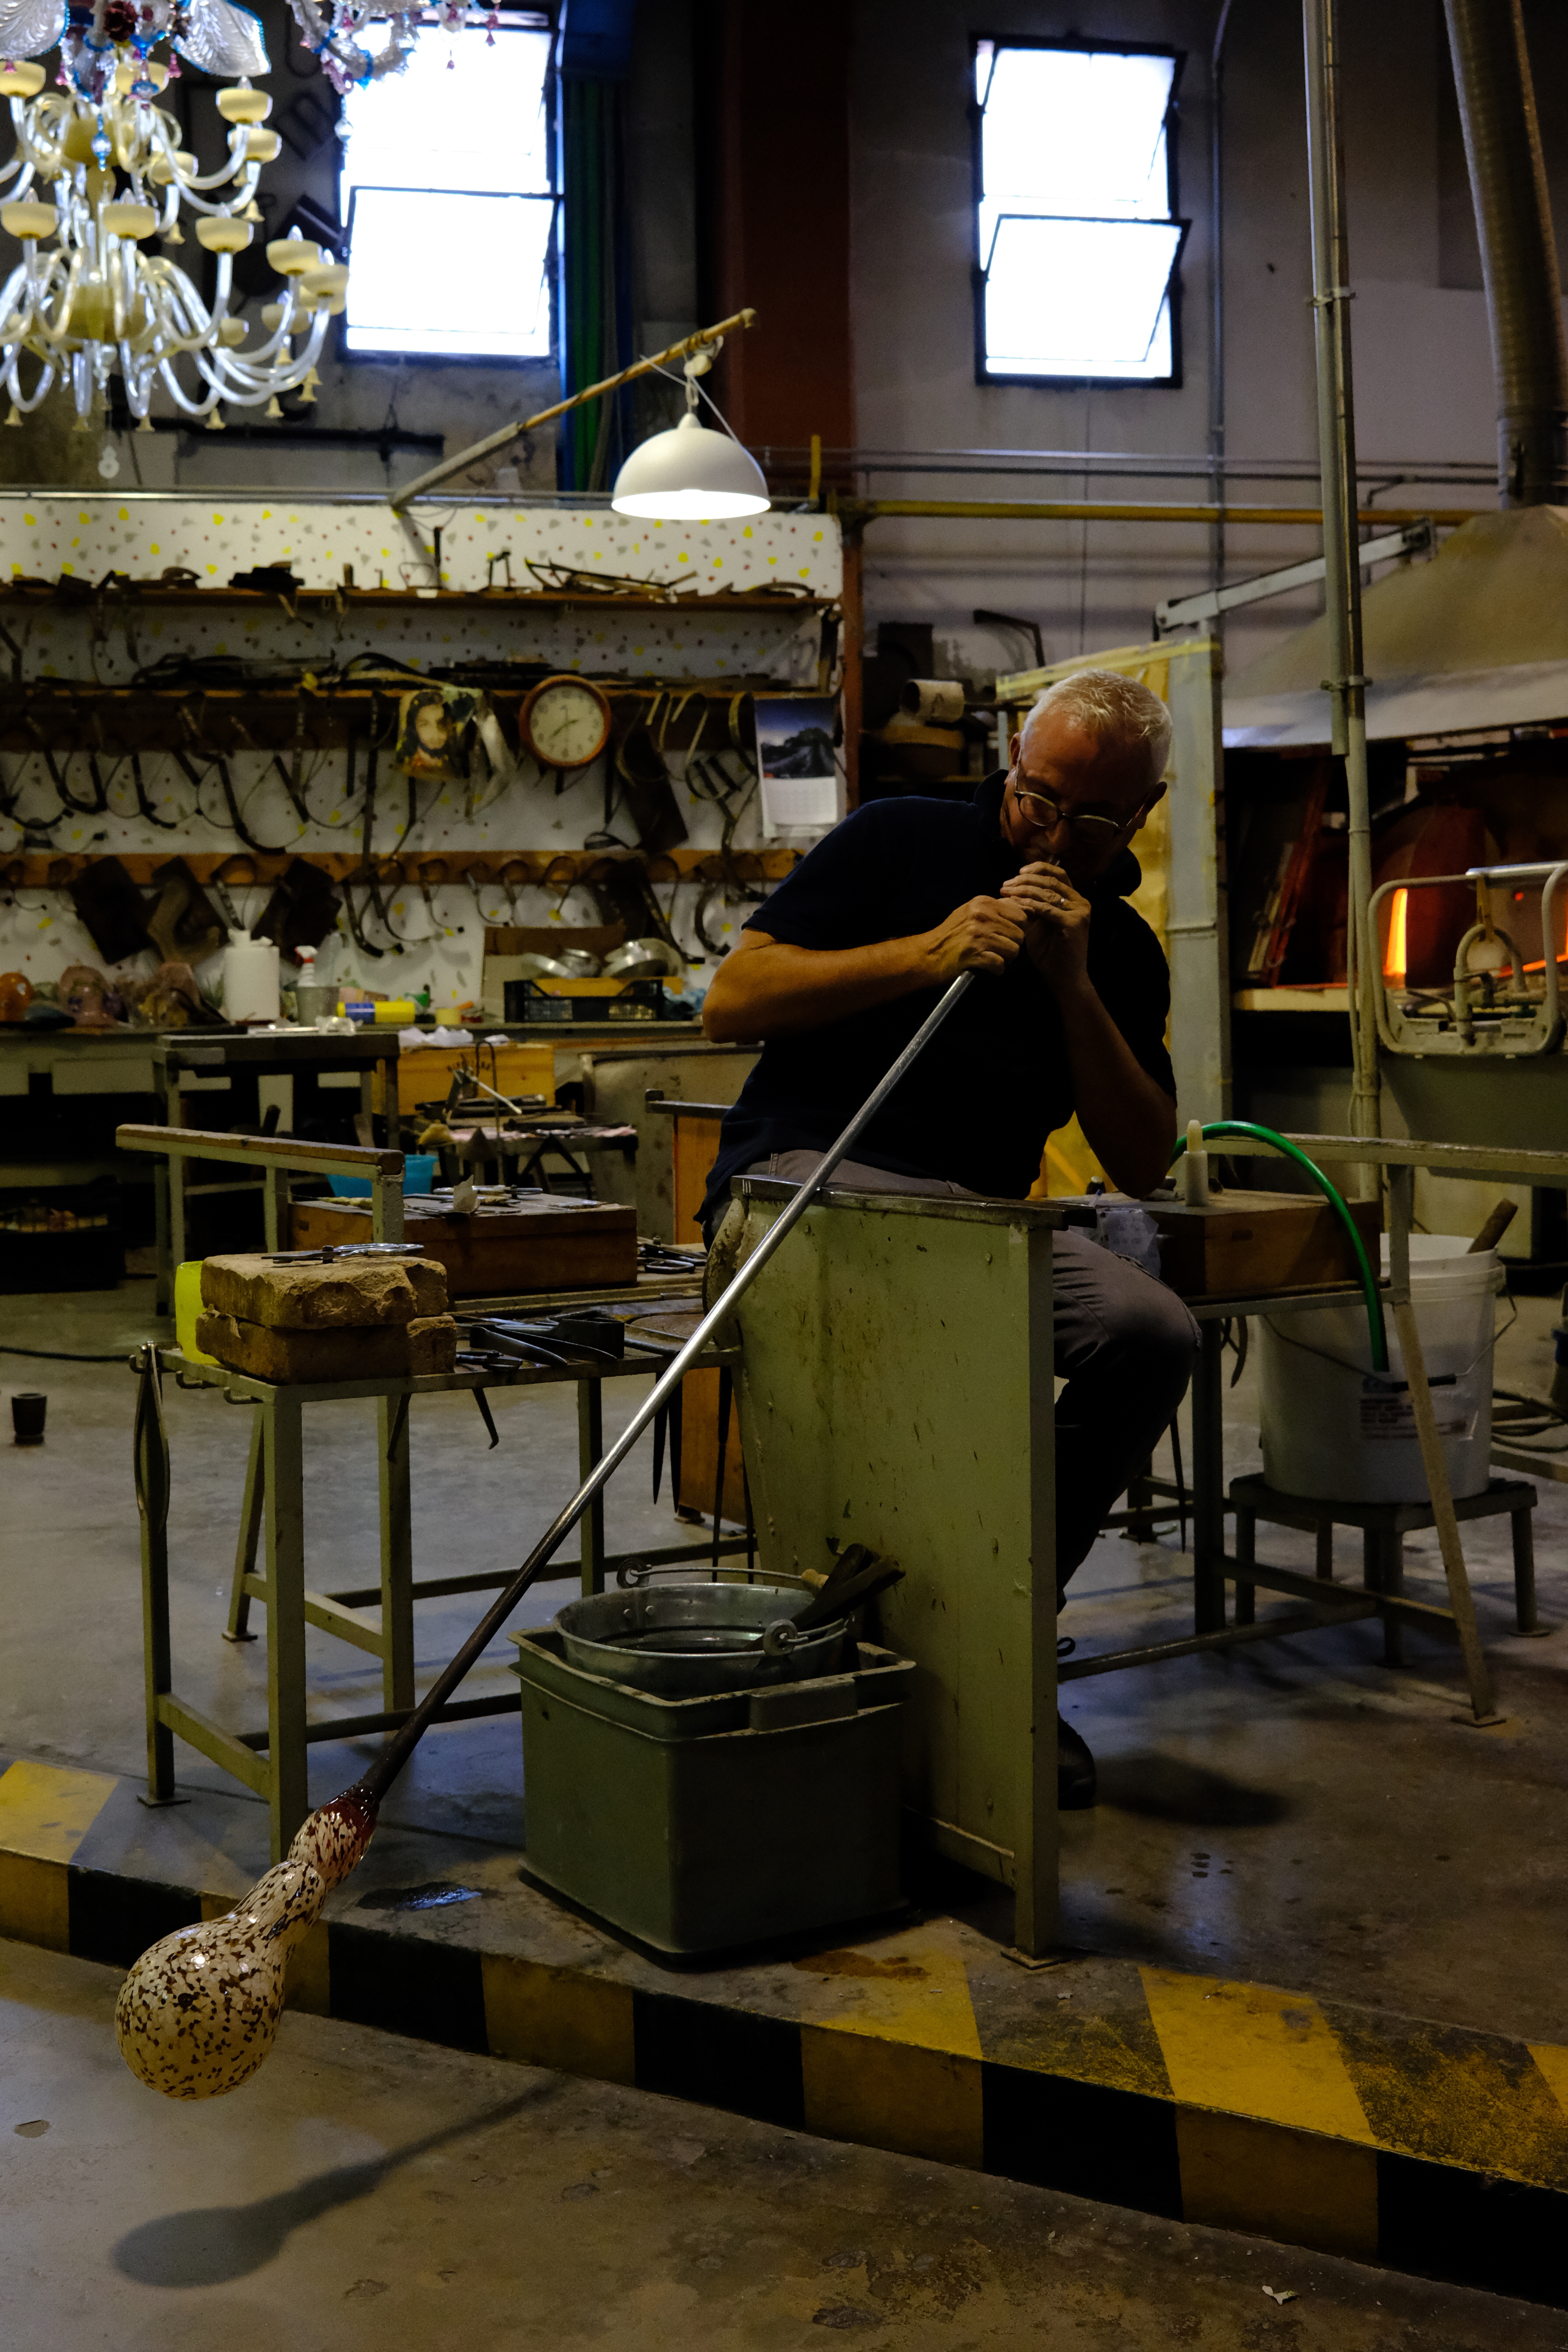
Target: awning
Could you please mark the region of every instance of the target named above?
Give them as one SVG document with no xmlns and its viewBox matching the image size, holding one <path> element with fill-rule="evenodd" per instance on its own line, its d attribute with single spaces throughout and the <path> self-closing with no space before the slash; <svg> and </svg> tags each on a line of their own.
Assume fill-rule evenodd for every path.
<svg viewBox="0 0 1568 2352">
<path fill-rule="evenodd" d="M 1568 658 L 1467 671 L 1449 670 L 1374 680 L 1366 694 L 1368 739 L 1384 740 L 1568 720 Z M 1223 708 L 1224 741 L 1227 749 L 1327 748 L 1331 727 L 1330 697 L 1320 688 L 1226 698 Z"/>
</svg>

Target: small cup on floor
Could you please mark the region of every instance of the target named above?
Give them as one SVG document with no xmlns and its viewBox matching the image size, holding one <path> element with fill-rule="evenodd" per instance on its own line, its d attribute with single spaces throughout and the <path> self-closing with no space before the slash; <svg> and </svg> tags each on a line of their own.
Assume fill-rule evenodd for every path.
<svg viewBox="0 0 1568 2352">
<path fill-rule="evenodd" d="M 23 1392 L 13 1395 L 12 1412 L 15 1442 L 19 1444 L 38 1444 L 44 1442 L 47 1397 L 42 1392 Z"/>
</svg>

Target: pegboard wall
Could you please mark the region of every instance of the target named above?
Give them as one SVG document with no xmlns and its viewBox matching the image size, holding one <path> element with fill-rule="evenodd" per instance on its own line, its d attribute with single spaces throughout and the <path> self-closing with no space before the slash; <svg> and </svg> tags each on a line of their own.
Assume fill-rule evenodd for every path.
<svg viewBox="0 0 1568 2352">
<path fill-rule="evenodd" d="M 369 732 L 389 722 L 396 684 L 377 702 L 336 691 L 355 661 L 474 677 L 484 684 L 512 753 L 523 685 L 544 670 L 580 673 L 604 685 L 619 719 L 640 698 L 671 780 L 688 838 L 649 869 L 678 940 L 699 956 L 698 911 L 713 943 L 731 940 L 751 908 L 714 885 L 727 829 L 732 865 L 763 887 L 813 835 L 763 848 L 758 796 L 738 816 L 702 788 L 700 744 L 724 740 L 739 691 L 836 692 L 841 542 L 831 516 L 768 514 L 742 523 L 667 526 L 526 503 L 418 509 L 400 518 L 381 501 L 56 495 L 0 497 L 0 966 L 47 982 L 75 961 L 105 966 L 61 887 L 83 857 L 120 856 L 142 883 L 163 859 L 236 857 L 224 878 L 241 918 L 257 917 L 282 856 L 329 857 L 339 881 L 363 863 Z M 427 987 L 438 1010 L 476 999 L 485 922 L 594 924 L 602 909 L 561 856 L 603 835 L 637 846 L 607 758 L 558 776 L 522 754 L 504 782 L 480 766 L 468 782 L 410 782 L 382 748 L 369 849 L 387 919 L 341 925 L 321 955 L 328 974 L 405 994 Z M 235 591 L 235 575 L 286 568 L 297 589 Z"/>
</svg>

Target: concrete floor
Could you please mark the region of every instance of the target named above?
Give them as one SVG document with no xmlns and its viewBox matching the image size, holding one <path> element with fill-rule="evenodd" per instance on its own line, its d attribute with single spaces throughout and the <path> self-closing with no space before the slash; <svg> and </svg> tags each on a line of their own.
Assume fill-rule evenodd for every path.
<svg viewBox="0 0 1568 2352">
<path fill-rule="evenodd" d="M 1382 1667 L 1378 1630 L 1363 1624 L 1068 1686 L 1065 1706 L 1100 1759 L 1100 1807 L 1064 1820 L 1063 1934 L 1069 1945 L 1568 2044 L 1568 1988 L 1560 1967 L 1562 1860 L 1568 1822 L 1568 1488 L 1543 1484 L 1536 1536 L 1545 1639 L 1514 1637 L 1506 1521 L 1466 1530 L 1478 1610 L 1508 1720 L 1495 1732 L 1469 1728 L 1456 1652 L 1415 1633 L 1405 1670 Z M 0 1446 L 0 1506 L 7 1530 L 7 1640 L 0 1658 L 0 1712 L 8 1752 L 126 1774 L 142 1766 L 138 1539 L 130 1475 L 131 1375 L 118 1365 L 35 1364 L 0 1355 L 0 1382 L 50 1391 L 48 1444 L 34 1451 Z M 417 1572 L 513 1565 L 576 1481 L 572 1391 L 495 1394 L 503 1443 L 493 1454 L 466 1397 L 423 1400 L 413 1416 Z M 195 1706 L 231 1724 L 264 1721 L 264 1652 L 221 1642 L 249 1415 L 169 1389 L 174 1496 L 170 1528 L 177 1687 Z M 517 1726 L 504 1718 L 432 1733 L 383 1816 L 389 1825 L 439 1829 L 515 1852 L 521 1839 Z M 307 1430 L 310 1581 L 325 1588 L 375 1577 L 374 1433 L 370 1406 L 320 1408 Z M 1103 1539 L 1075 1583 L 1064 1625 L 1088 1652 L 1190 1630 L 1190 1571 L 1172 1537 L 1153 1546 Z M 6 1301 L 5 1337 L 19 1343 L 110 1351 L 151 1330 L 151 1285 L 132 1282 L 117 1293 Z M 328 1714 L 379 1704 L 370 1661 L 323 1635 L 310 1634 L 313 1706 Z M 609 1497 L 611 1542 L 670 1538 L 669 1505 L 649 1506 L 647 1442 Z M 1528 1298 L 1500 1353 L 1500 1379 L 1543 1385 L 1552 1301 Z M 916 1891 L 1010 1941 L 1010 1902 L 997 1891 L 953 1877 Z M 474 1619 L 473 1599 L 418 1609 L 420 1669 L 441 1664 Z M 1227 1397 L 1227 1475 L 1259 1467 L 1252 1372 Z M 322 1799 L 350 1780 L 373 1751 L 367 1743 L 311 1749 L 312 1792 Z M 1443 1600 L 1435 1541 L 1410 1542 L 1411 1590 Z M 1262 1556 L 1309 1568 L 1309 1538 L 1266 1529 Z M 182 1748 L 177 1769 L 188 1784 L 237 1793 L 234 1783 Z M 557 1583 L 531 1594 L 519 1619 L 547 1619 L 572 1588 Z M 504 1640 L 469 1688 L 506 1688 Z M 1346 1567 L 1359 1575 L 1359 1538 L 1346 1537 Z"/>
<path fill-rule="evenodd" d="M 110 2032 L 116 1972 L 15 1944 L 0 1944 L 0 2185 L 6 2258 L 0 2269 L 0 2337 L 8 2351 L 263 2352 L 518 2346 L 543 2352 L 788 2352 L 826 2327 L 905 2352 L 967 2352 L 1014 2345 L 1142 2352 L 1193 2343 L 1224 2352 L 1563 2352 L 1563 2314 L 866 2149 L 829 2143 L 668 2099 L 490 2061 L 300 2014 L 285 2015 L 277 2053 L 252 2084 L 226 2102 L 178 2107 L 146 2094 L 120 2064 Z"/>
</svg>

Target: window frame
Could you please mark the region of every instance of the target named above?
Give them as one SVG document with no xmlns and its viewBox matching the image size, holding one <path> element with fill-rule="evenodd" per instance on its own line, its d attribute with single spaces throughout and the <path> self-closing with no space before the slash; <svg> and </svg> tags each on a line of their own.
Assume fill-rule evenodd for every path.
<svg viewBox="0 0 1568 2352">
<path fill-rule="evenodd" d="M 985 387 L 1021 386 L 1057 390 L 1077 387 L 1121 392 L 1183 389 L 1182 267 L 1193 222 L 1177 211 L 1179 96 L 1187 51 L 1163 43 L 1063 36 L 1010 35 L 982 30 L 970 35 L 967 86 L 972 143 L 971 262 L 975 383 Z M 984 111 L 976 91 L 978 49 L 988 41 L 997 50 L 1034 50 L 1120 57 L 1150 56 L 1170 59 L 1173 70 L 1164 123 L 1167 185 L 1165 222 L 1181 231 L 1168 288 L 1171 342 L 1171 373 L 1163 376 L 1085 375 L 993 370 L 988 362 L 985 341 L 986 271 L 980 247 L 981 206 L 984 194 Z M 1100 216 L 1086 214 L 1066 217 L 1090 220 Z"/>
<path fill-rule="evenodd" d="M 552 211 L 544 259 L 549 298 L 549 349 L 542 354 L 520 355 L 353 350 L 349 344 L 347 310 L 333 320 L 329 340 L 336 363 L 345 367 L 530 369 L 559 370 L 561 362 L 561 323 L 558 263 L 563 205 L 557 166 L 558 74 L 556 61 L 557 10 L 536 5 L 513 8 L 498 0 L 502 29 L 548 33 L 551 45 L 543 82 L 544 139 L 548 181 L 545 189 L 497 191 L 424 190 L 412 193 L 446 194 L 481 193 L 549 198 Z M 341 257 L 352 266 L 352 215 L 354 189 L 349 188 L 346 210 L 343 187 L 348 149 L 340 139 L 335 174 Z M 433 8 L 427 7 L 421 21 L 425 37 L 434 37 L 439 28 Z M 465 30 L 482 31 L 482 26 L 469 25 Z M 522 20 L 509 27 L 507 17 Z"/>
</svg>

